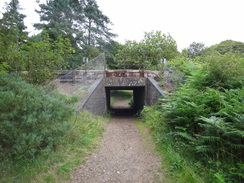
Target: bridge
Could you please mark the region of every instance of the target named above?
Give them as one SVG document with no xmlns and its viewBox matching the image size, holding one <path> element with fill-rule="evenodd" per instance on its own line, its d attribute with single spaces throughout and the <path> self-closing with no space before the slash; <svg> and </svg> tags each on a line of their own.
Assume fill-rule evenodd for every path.
<svg viewBox="0 0 244 183">
<path fill-rule="evenodd" d="M 97 115 L 101 115 L 108 111 L 115 113 L 121 112 L 129 114 L 134 114 L 143 109 L 144 104 L 149 106 L 155 104 L 160 97 L 166 97 L 162 90 L 158 85 L 154 78 L 158 76 L 159 72 L 155 71 L 131 70 L 106 70 L 104 74 L 105 75 L 102 79 L 97 79 L 90 88 L 89 95 L 85 98 L 83 102 L 79 107 L 80 110 L 85 110 Z M 111 91 L 114 90 L 131 90 L 133 94 L 133 98 L 134 104 L 133 108 L 123 109 L 118 109 L 110 107 Z"/>
<path fill-rule="evenodd" d="M 89 86 L 88 93 L 79 106 L 79 110 L 85 110 L 93 114 L 98 115 L 102 115 L 108 111 L 114 113 L 122 112 L 128 114 L 134 114 L 143 109 L 144 104 L 149 106 L 155 104 L 160 97 L 166 97 L 162 90 L 158 85 L 155 79 L 160 75 L 160 71 L 139 70 L 106 70 L 105 67 L 101 67 L 101 69 L 97 70 L 92 69 L 87 66 L 82 69 L 77 69 L 73 71 L 65 71 L 61 73 L 61 77 L 55 82 L 60 83 L 69 83 L 76 84 L 84 86 Z M 134 104 L 132 108 L 124 109 L 118 109 L 110 107 L 111 93 L 114 90 L 131 90 L 133 94 L 133 98 Z"/>
</svg>

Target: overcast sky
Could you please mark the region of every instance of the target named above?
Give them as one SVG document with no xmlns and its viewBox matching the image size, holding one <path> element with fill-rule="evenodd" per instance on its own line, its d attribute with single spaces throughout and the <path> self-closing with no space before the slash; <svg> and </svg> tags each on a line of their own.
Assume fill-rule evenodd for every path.
<svg viewBox="0 0 244 183">
<path fill-rule="evenodd" d="M 145 32 L 160 30 L 164 33 L 170 33 L 172 37 L 176 40 L 179 50 L 188 47 L 193 42 L 203 42 L 207 47 L 228 39 L 244 42 L 244 9 L 244 0 L 97 0 L 100 9 L 104 14 L 108 16 L 114 25 L 111 27 L 114 33 L 118 34 L 118 38 L 116 40 L 123 44 L 125 40 L 134 40 L 138 41 L 142 40 Z M 39 8 L 35 0 L 19 0 L 21 7 L 26 9 L 22 12 L 27 15 L 26 24 L 30 30 L 32 30 L 31 25 L 39 20 L 38 15 L 34 13 L 34 9 Z M 0 0 L 1 12 L 4 2 L 7 0 Z M 40 0 L 41 2 L 45 2 L 47 0 Z"/>
</svg>

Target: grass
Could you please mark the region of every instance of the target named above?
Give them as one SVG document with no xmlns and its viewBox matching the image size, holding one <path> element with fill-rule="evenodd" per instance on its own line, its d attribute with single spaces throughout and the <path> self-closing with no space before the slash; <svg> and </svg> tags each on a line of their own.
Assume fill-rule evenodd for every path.
<svg viewBox="0 0 244 183">
<path fill-rule="evenodd" d="M 113 90 L 111 91 L 110 100 L 110 106 L 114 106 L 112 105 L 116 102 L 116 98 L 119 98 L 123 100 L 130 100 L 129 104 L 132 108 L 134 104 L 133 99 L 133 90 Z"/>
<path fill-rule="evenodd" d="M 114 102 L 115 104 L 116 99 L 114 97 L 110 97 L 110 106 L 113 106 Z"/>
<path fill-rule="evenodd" d="M 73 169 L 82 163 L 86 161 L 87 156 L 93 152 L 94 148 L 97 147 L 100 141 L 104 127 L 104 125 L 109 121 L 105 118 L 94 116 L 85 112 L 80 112 L 78 115 L 73 117 L 69 122 L 72 126 L 72 127 L 67 133 L 64 139 L 55 149 L 55 151 L 40 154 L 37 158 L 30 160 L 17 161 L 6 159 L 0 163 L 0 182 L 9 183 L 30 183 L 38 183 L 49 182 L 51 183 L 70 182 L 71 174 Z"/>
<path fill-rule="evenodd" d="M 130 99 L 133 95 L 133 91 L 131 90 L 112 90 L 111 93 L 111 97 L 118 97 L 125 100 L 128 99 Z"/>
</svg>

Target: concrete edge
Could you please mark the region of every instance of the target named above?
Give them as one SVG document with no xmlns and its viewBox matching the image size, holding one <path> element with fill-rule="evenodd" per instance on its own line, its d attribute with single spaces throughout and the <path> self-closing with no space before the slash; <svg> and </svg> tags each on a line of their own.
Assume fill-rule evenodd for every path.
<svg viewBox="0 0 244 183">
<path fill-rule="evenodd" d="M 162 96 L 166 98 L 169 96 L 165 94 L 161 87 L 159 87 L 157 82 L 156 82 L 154 78 L 147 78 L 155 87 Z"/>
<path fill-rule="evenodd" d="M 85 105 L 92 95 L 96 89 L 102 81 L 104 78 L 99 79 L 95 80 L 93 84 L 92 84 L 88 90 L 88 94 L 87 95 L 83 100 L 83 101 L 78 107 L 77 111 L 79 111 L 83 109 Z"/>
</svg>

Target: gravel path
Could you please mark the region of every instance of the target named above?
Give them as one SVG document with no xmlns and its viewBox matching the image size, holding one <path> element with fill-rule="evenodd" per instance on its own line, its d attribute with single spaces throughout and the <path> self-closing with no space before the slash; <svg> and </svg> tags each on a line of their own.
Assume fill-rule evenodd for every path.
<svg viewBox="0 0 244 183">
<path fill-rule="evenodd" d="M 162 174 L 158 170 L 160 166 L 161 161 L 159 157 L 153 154 L 148 151 L 148 145 L 146 146 L 144 141 L 142 140 L 143 138 L 134 122 L 137 118 L 129 117 L 114 117 L 107 126 L 101 146 L 88 160 L 87 162 L 74 170 L 72 178 L 71 183 L 138 183 L 157 183 L 162 182 L 163 178 Z"/>
</svg>

